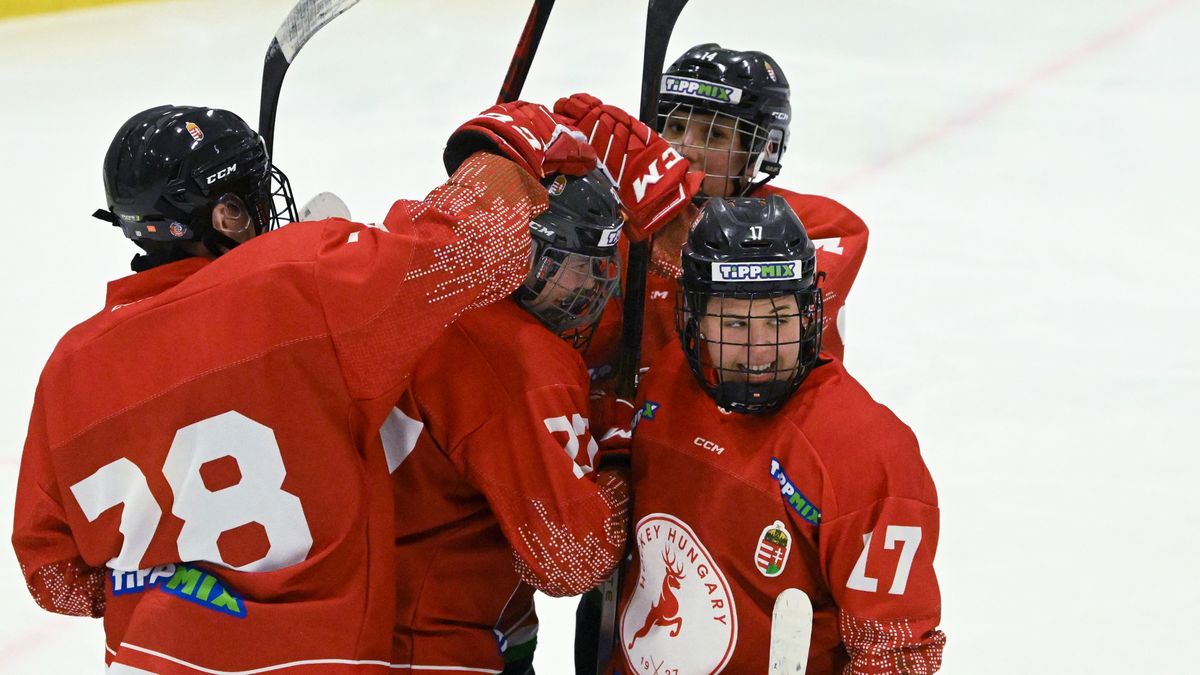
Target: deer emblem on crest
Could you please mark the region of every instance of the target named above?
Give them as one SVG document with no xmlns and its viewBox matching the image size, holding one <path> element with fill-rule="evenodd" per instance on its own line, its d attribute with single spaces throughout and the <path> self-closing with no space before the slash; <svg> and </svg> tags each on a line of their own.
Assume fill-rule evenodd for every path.
<svg viewBox="0 0 1200 675">
<path fill-rule="evenodd" d="M 676 637 L 682 628 L 683 618 L 678 616 L 679 602 L 674 593 L 681 588 L 680 579 L 686 578 L 683 574 L 683 563 L 676 570 L 675 565 L 676 560 L 674 556 L 669 556 L 663 551 L 663 561 L 666 566 L 666 574 L 663 580 L 660 595 L 657 601 L 653 603 L 643 625 L 634 635 L 628 646 L 631 650 L 635 642 L 649 633 L 654 626 L 673 626 L 673 630 L 669 633 L 669 637 Z"/>
</svg>

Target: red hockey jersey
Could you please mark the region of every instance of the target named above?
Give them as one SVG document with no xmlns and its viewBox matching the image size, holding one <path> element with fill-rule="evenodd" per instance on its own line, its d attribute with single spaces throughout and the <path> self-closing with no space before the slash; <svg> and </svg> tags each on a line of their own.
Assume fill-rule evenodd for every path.
<svg viewBox="0 0 1200 675">
<path fill-rule="evenodd" d="M 863 220 L 839 202 L 823 196 L 795 193 L 769 184 L 760 188 L 753 196 L 764 198 L 773 195 L 783 196 L 800 219 L 817 250 L 817 271 L 825 275 L 821 282 L 824 302 L 824 328 L 822 338 L 822 351 L 840 360 L 844 358 L 844 341 L 842 315 L 847 297 L 860 269 L 866 254 L 869 232 Z"/>
<path fill-rule="evenodd" d="M 105 617 L 107 661 L 156 673 L 248 671 L 341 673 L 387 670 L 394 613 L 392 492 L 379 430 L 420 355 L 465 310 L 506 296 L 524 279 L 529 257 L 528 220 L 546 207 L 544 188 L 507 160 L 479 154 L 422 202 L 397 202 L 381 227 L 336 220 L 292 224 L 243 244 L 215 261 L 186 260 L 113 282 L 104 310 L 65 335 L 46 365 L 37 392 L 17 492 L 13 542 L 31 593 L 44 608 L 57 612 Z"/>
<path fill-rule="evenodd" d="M 826 197 L 796 193 L 766 184 L 752 196 L 764 198 L 773 195 L 783 196 L 800 219 L 817 250 L 817 270 L 825 275 L 821 283 L 824 297 L 824 325 L 822 351 L 839 359 L 844 358 L 844 344 L 841 326 L 838 321 L 866 253 L 869 232 L 864 222 L 842 204 Z M 667 271 L 653 265 L 648 275 L 643 325 L 642 366 L 649 365 L 651 358 L 666 344 L 677 340 L 674 315 L 677 291 L 676 277 L 663 274 Z M 606 309 L 592 345 L 586 354 L 589 367 L 603 380 L 611 374 L 615 364 L 620 335 L 621 303 L 614 300 Z"/>
<path fill-rule="evenodd" d="M 939 523 L 936 493 L 911 431 L 884 406 L 876 403 L 836 360 L 817 367 L 783 409 L 769 416 L 751 416 L 723 412 L 698 386 L 678 348 L 660 352 L 642 386 L 632 465 L 635 558 L 625 577 L 618 615 L 619 648 L 612 662 L 617 673 L 669 672 L 681 675 L 767 672 L 771 615 L 776 595 L 789 587 L 807 593 L 815 609 L 809 675 L 931 673 L 939 668 L 944 636 L 939 630 L 940 598 L 933 567 Z"/>
<path fill-rule="evenodd" d="M 588 376 L 580 355 L 510 299 L 467 315 L 448 330 L 417 366 L 410 386 L 384 429 L 384 442 L 395 474 L 398 583 L 394 662 L 424 673 L 500 672 L 506 662 L 502 651 L 528 644 L 537 628 L 532 605 L 534 587 L 552 596 L 578 595 L 610 575 L 623 549 L 627 525 L 627 489 L 624 482 L 594 481 L 597 444 L 590 434 L 588 418 Z M 528 655 L 509 651 L 509 660 Z"/>
</svg>

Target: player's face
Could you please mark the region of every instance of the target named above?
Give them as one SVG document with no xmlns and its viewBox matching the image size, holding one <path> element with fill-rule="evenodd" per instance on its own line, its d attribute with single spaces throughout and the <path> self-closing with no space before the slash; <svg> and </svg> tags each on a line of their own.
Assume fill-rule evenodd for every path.
<svg viewBox="0 0 1200 675">
<path fill-rule="evenodd" d="M 569 257 L 561 262 L 546 262 L 547 270 L 542 273 L 546 283 L 543 291 L 538 298 L 538 302 L 543 303 L 547 306 L 569 306 L 573 297 L 590 285 L 589 265 L 587 259 L 578 257 Z"/>
<path fill-rule="evenodd" d="M 533 278 L 530 285 L 540 289 L 537 296 L 525 302 L 526 309 L 560 328 L 577 328 L 598 317 L 601 309 L 615 287 L 617 272 L 615 259 L 571 254 L 565 254 L 561 251 L 551 250 L 534 264 L 531 274 Z"/>
<path fill-rule="evenodd" d="M 706 176 L 701 188 L 704 194 L 710 196 L 729 197 L 743 184 L 749 155 L 743 143 L 742 135 L 738 130 L 738 120 L 732 116 L 707 112 L 688 106 L 678 106 L 667 118 L 663 127 L 663 137 L 689 160 L 692 170 L 702 170 Z"/>
<path fill-rule="evenodd" d="M 799 361 L 801 336 L 812 318 L 801 315 L 794 294 L 749 300 L 720 297 L 711 298 L 699 326 L 712 366 L 717 369 L 720 381 L 758 384 L 789 379 L 796 371 Z"/>
</svg>

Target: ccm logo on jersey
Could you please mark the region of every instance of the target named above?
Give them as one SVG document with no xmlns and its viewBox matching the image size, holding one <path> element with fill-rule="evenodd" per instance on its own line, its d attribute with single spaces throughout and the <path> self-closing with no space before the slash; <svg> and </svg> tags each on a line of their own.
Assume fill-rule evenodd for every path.
<svg viewBox="0 0 1200 675">
<path fill-rule="evenodd" d="M 736 282 L 735 281 L 763 282 L 802 279 L 800 261 L 772 263 L 712 263 L 712 281 Z"/>
<path fill-rule="evenodd" d="M 225 168 L 220 170 L 213 174 L 208 176 L 206 180 L 206 184 L 211 184 L 235 173 L 237 169 L 237 164 L 235 163 Z"/>
<path fill-rule="evenodd" d="M 697 436 L 692 443 L 697 446 L 713 452 L 719 455 L 724 453 L 725 449 L 721 446 L 712 441 Z"/>
</svg>

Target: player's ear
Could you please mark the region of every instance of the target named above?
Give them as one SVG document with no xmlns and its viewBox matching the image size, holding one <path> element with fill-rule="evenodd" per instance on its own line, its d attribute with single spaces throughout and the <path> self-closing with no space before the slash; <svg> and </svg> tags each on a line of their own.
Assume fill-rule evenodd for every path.
<svg viewBox="0 0 1200 675">
<path fill-rule="evenodd" d="M 211 219 L 213 228 L 218 232 L 241 243 L 249 239 L 252 232 L 250 215 L 247 208 L 240 198 L 231 194 L 221 198 L 213 209 Z"/>
</svg>

